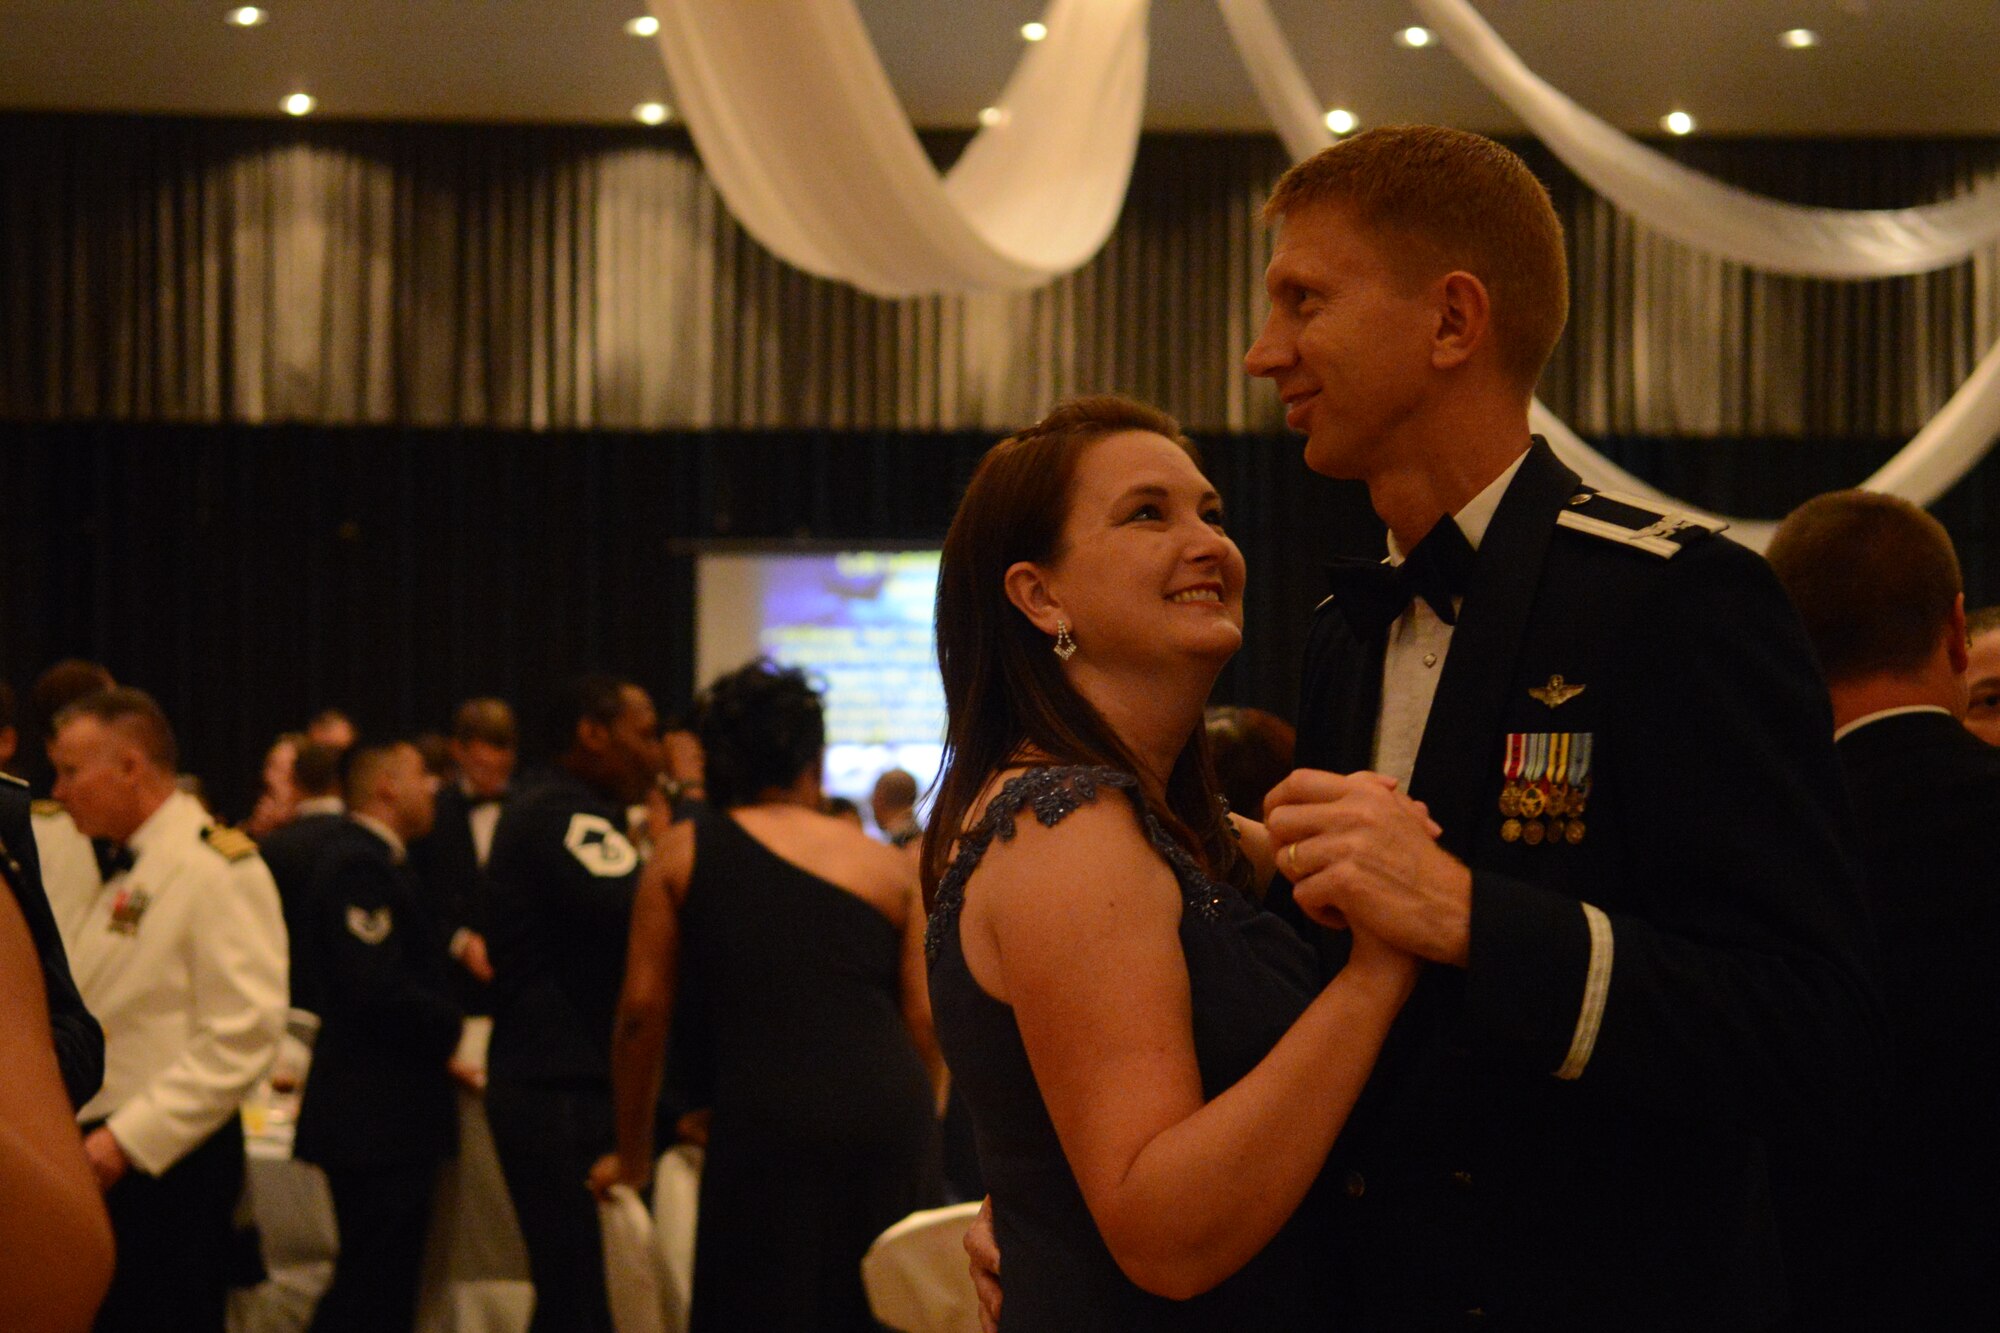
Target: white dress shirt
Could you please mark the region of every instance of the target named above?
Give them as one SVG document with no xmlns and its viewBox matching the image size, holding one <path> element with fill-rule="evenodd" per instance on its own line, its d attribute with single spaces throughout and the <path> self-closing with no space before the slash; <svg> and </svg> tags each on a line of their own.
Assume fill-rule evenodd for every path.
<svg viewBox="0 0 2000 1333">
<path fill-rule="evenodd" d="M 1397 778 L 1400 790 L 1407 790 L 1453 632 L 1422 597 L 1417 597 L 1391 627 L 1384 659 L 1382 697 L 1373 748 L 1373 771 Z M 1525 449 L 1495 480 L 1446 521 L 1456 521 L 1468 544 L 1476 551 L 1504 495 L 1526 457 Z M 1390 563 L 1400 565 L 1406 556 L 1392 532 L 1388 538 Z M 1454 598 L 1455 612 L 1463 598 Z"/>
<path fill-rule="evenodd" d="M 230 858 L 203 837 L 211 819 L 195 797 L 176 791 L 129 839 L 135 864 L 76 902 L 70 884 L 48 884 L 77 987 L 105 1033 L 106 1067 L 102 1088 L 77 1116 L 82 1123 L 103 1119 L 134 1167 L 158 1176 L 223 1126 L 270 1064 L 285 1024 L 288 991 L 286 937 L 275 886 L 261 859 L 249 848 Z"/>
</svg>

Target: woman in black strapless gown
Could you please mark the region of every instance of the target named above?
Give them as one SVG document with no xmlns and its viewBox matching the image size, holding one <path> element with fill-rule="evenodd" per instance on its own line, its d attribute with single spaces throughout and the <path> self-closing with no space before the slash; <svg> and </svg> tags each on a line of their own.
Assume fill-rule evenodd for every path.
<svg viewBox="0 0 2000 1333">
<path fill-rule="evenodd" d="M 1205 753 L 1201 711 L 1217 673 L 1241 643 L 1242 557 L 1221 527 L 1219 502 L 1172 419 L 1128 399 L 1079 399 L 987 453 L 944 544 L 937 609 L 939 655 L 949 713 L 947 759 L 922 867 L 932 899 L 929 981 L 940 1042 L 973 1119 L 1001 1257 L 1002 1333 L 1140 1333 L 1145 1330 L 1264 1333 L 1331 1327 L 1338 1303 L 1329 1279 L 1337 1264 L 1314 1183 L 1418 970 L 1414 959 L 1359 931 L 1347 969 L 1321 989 L 1306 944 L 1239 891 L 1270 866 L 1262 828 L 1227 816 Z M 1421 807 L 1390 793 L 1387 817 L 1425 820 Z"/>
<path fill-rule="evenodd" d="M 679 963 L 676 1029 L 688 1024 L 711 1069 L 713 1108 L 697 1222 L 692 1333 L 871 1333 L 876 1328 L 861 1288 L 859 1261 L 877 1234 L 909 1213 L 940 1201 L 934 1085 L 918 1046 L 931 1046 L 918 949 L 923 914 L 907 857 L 817 810 L 822 725 L 819 699 L 801 674 L 758 662 L 714 683 L 697 708 L 713 811 L 672 830 L 640 892 L 613 1066 L 630 1179 L 650 1175 L 652 1151 L 647 1111 L 657 1079 L 669 967 Z"/>
</svg>

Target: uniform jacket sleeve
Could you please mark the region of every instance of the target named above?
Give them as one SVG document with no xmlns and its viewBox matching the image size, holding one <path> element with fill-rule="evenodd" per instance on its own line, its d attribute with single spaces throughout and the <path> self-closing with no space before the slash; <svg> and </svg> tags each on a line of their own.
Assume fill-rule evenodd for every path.
<svg viewBox="0 0 2000 1333">
<path fill-rule="evenodd" d="M 23 804 L 21 818 L 9 820 L 3 837 L 22 874 L 15 893 L 39 957 L 51 1019 L 52 1040 L 58 1065 L 73 1107 L 79 1109 L 97 1093 L 104 1076 L 104 1043 L 101 1027 L 86 1007 L 76 987 L 58 928 L 44 889 L 36 841 Z"/>
<path fill-rule="evenodd" d="M 107 1124 L 129 1158 L 141 1169 L 157 1176 L 202 1142 L 234 1114 L 255 1082 L 268 1070 L 284 1028 L 287 1006 L 287 943 L 276 890 L 267 868 L 257 856 L 226 862 L 217 855 L 213 872 L 198 887 L 202 896 L 188 940 L 192 958 L 194 996 L 187 1044 L 177 1059 L 109 1117 Z"/>
<path fill-rule="evenodd" d="M 1686 550 L 1663 574 L 1660 597 L 1634 609 L 1618 661 L 1624 688 L 1597 747 L 1604 800 L 1618 799 L 1630 842 L 1619 883 L 1583 884 L 1578 895 L 1608 914 L 1612 944 L 1601 1029 L 1580 1083 L 1650 1107 L 1757 1128 L 1811 1109 L 1856 1105 L 1880 1051 L 1880 1003 L 1872 977 L 1873 940 L 1850 847 L 1852 822 L 1832 744 L 1830 707 L 1797 619 L 1764 562 L 1716 540 L 1713 550 Z M 1591 952 L 1590 933 L 1576 898 L 1499 874 L 1475 872 L 1467 1015 L 1475 1041 L 1551 1071 L 1562 1063 L 1577 1023 Z"/>
<path fill-rule="evenodd" d="M 348 856 L 335 861 L 317 887 L 313 903 L 313 928 L 321 943 L 325 1003 L 329 1016 L 342 1015 L 362 1026 L 374 1041 L 443 1064 L 457 1047 L 462 1023 L 462 1012 L 448 996 L 422 983 L 423 968 L 410 952 L 431 943 L 396 916 L 407 907 L 396 890 L 395 871 L 389 864 L 370 857 Z"/>
</svg>

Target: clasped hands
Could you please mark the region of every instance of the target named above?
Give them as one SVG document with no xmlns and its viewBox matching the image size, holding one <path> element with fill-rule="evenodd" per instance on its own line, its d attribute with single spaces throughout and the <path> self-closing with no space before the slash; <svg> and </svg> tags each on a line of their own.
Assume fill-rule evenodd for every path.
<svg viewBox="0 0 2000 1333">
<path fill-rule="evenodd" d="M 1309 919 L 1336 930 L 1355 925 L 1396 948 L 1435 962 L 1466 966 L 1469 951 L 1471 872 L 1436 843 L 1442 829 L 1431 819 L 1427 807 L 1398 790 L 1395 779 L 1366 771 L 1345 775 L 1303 768 L 1287 776 L 1266 798 L 1264 814 L 1278 869 L 1294 884 L 1294 900 Z"/>
</svg>

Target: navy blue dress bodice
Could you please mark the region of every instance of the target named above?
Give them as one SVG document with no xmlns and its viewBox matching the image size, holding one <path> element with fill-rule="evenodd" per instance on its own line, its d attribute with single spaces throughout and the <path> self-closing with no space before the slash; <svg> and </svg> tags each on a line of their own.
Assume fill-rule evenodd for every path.
<svg viewBox="0 0 2000 1333">
<path fill-rule="evenodd" d="M 1008 782 L 967 835 L 937 890 L 927 937 L 930 991 L 937 1032 L 949 1067 L 970 1108 L 1002 1253 L 1005 1333 L 1200 1329 L 1207 1333 L 1328 1328 L 1332 1306 L 1322 1191 L 1316 1188 L 1271 1244 L 1237 1274 L 1203 1296 L 1181 1303 L 1147 1294 L 1122 1275 L 1094 1225 L 1039 1092 L 1011 1008 L 982 990 L 966 966 L 957 925 L 969 884 L 994 838 L 1011 839 L 1024 812 L 1050 828 L 1079 807 L 1105 795 L 1130 801 L 1149 840 L 1174 873 L 1183 901 L 1179 935 L 1191 987 L 1194 1045 L 1205 1097 L 1212 1098 L 1246 1075 L 1270 1050 L 1320 989 L 1313 954 L 1291 928 L 1208 876 L 1147 810 L 1131 775 L 1107 768 L 1036 768 Z"/>
</svg>

